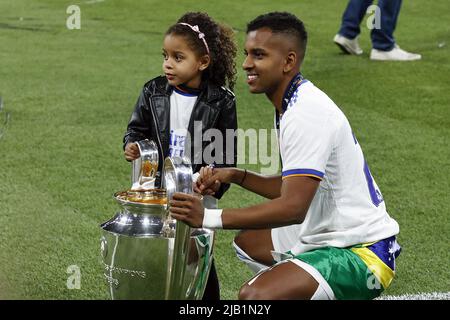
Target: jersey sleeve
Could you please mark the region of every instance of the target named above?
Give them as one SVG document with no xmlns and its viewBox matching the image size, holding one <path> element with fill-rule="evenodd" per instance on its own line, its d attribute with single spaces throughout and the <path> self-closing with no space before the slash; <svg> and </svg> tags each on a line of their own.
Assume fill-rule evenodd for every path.
<svg viewBox="0 0 450 320">
<path fill-rule="evenodd" d="M 282 169 L 282 179 L 295 176 L 310 176 L 322 180 L 324 176 L 327 162 L 331 154 L 333 147 L 335 133 L 334 127 L 327 118 L 330 115 L 323 115 L 316 113 L 299 112 L 295 110 L 290 110 L 285 115 L 284 123 L 282 127 L 281 135 Z"/>
</svg>

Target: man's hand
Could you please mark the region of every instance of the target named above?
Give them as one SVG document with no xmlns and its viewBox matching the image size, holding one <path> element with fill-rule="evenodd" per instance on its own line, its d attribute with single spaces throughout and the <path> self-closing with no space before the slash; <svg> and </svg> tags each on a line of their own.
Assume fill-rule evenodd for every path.
<svg viewBox="0 0 450 320">
<path fill-rule="evenodd" d="M 197 228 L 202 227 L 204 214 L 204 208 L 200 199 L 196 196 L 191 195 L 183 193 L 174 193 L 173 198 L 170 202 L 170 213 L 172 217 L 187 224 L 192 227 Z"/>
<path fill-rule="evenodd" d="M 135 160 L 136 159 L 140 156 L 140 152 L 138 147 L 136 143 L 132 142 L 134 143 L 129 143 L 126 145 L 124 153 L 126 160 L 131 161 Z"/>
</svg>

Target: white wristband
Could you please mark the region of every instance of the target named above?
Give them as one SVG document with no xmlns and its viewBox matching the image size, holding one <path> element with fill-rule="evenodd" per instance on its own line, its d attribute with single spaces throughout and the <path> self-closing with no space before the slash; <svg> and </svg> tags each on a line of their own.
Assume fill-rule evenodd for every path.
<svg viewBox="0 0 450 320">
<path fill-rule="evenodd" d="M 222 217 L 222 209 L 206 209 L 205 207 L 204 211 L 204 215 L 203 222 L 202 224 L 203 228 L 217 229 L 221 229 L 223 228 L 221 215 Z"/>
</svg>

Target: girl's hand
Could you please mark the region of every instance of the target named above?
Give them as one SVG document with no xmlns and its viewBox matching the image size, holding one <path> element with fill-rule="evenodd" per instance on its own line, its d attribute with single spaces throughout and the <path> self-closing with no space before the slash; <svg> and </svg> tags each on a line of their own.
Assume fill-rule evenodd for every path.
<svg viewBox="0 0 450 320">
<path fill-rule="evenodd" d="M 125 155 L 125 159 L 129 161 L 132 161 L 136 159 L 140 156 L 140 152 L 138 147 L 136 143 L 132 142 L 134 143 L 128 143 L 125 148 L 124 155 Z"/>
<path fill-rule="evenodd" d="M 215 180 L 210 184 L 209 184 L 202 189 L 199 187 L 203 185 L 205 181 L 208 181 L 213 177 L 214 173 L 213 173 L 215 169 L 211 166 L 205 166 L 207 167 L 202 167 L 199 172 L 199 176 L 194 186 L 194 192 L 204 195 L 213 195 L 219 190 L 221 183 L 219 180 Z"/>
<path fill-rule="evenodd" d="M 208 195 L 212 193 L 213 194 L 217 191 L 222 183 L 234 183 L 235 177 L 239 172 L 236 168 L 214 168 L 206 169 L 206 167 L 203 167 L 203 174 L 201 173 L 197 181 L 196 186 L 194 189 L 197 192 L 204 195 Z"/>
</svg>

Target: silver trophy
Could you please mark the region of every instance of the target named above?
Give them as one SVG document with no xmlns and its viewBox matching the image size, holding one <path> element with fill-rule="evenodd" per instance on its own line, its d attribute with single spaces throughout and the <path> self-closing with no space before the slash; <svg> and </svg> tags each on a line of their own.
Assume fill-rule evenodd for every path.
<svg viewBox="0 0 450 320">
<path fill-rule="evenodd" d="M 193 194 L 192 183 L 192 168 L 188 158 L 173 157 L 164 159 L 163 189 L 151 189 L 141 188 L 142 185 L 150 186 L 158 167 L 157 147 L 154 143 L 140 142 L 141 156 L 138 163 L 133 162 L 132 179 L 132 189 L 115 193 L 114 197 L 120 208 L 113 218 L 102 224 L 101 251 L 103 267 L 103 273 L 111 299 L 197 300 L 202 298 L 208 277 L 213 256 L 214 232 L 208 229 L 194 228 L 170 218 L 168 202 L 175 191 Z M 204 203 L 209 208 L 216 207 L 217 201 L 205 196 Z M 150 168 L 144 166 L 149 154 L 152 162 Z"/>
</svg>

